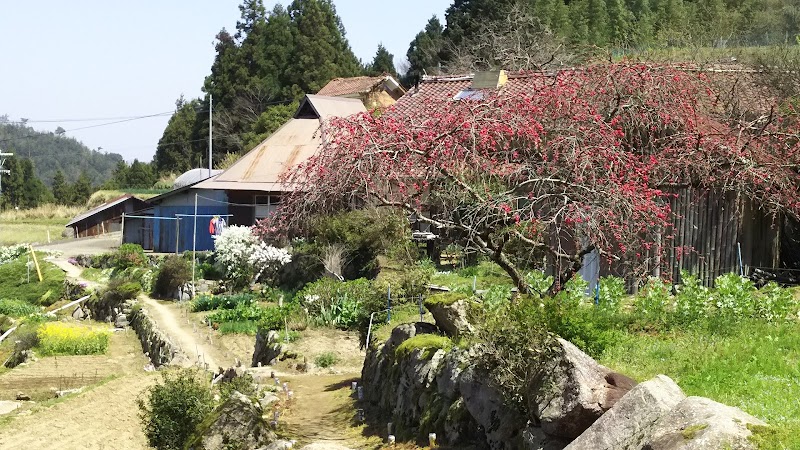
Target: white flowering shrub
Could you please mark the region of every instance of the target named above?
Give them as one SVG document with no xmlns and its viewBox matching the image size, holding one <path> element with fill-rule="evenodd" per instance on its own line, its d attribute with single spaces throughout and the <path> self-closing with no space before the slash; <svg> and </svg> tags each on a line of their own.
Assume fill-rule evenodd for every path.
<svg viewBox="0 0 800 450">
<path fill-rule="evenodd" d="M 11 262 L 15 260 L 21 255 L 25 253 L 28 249 L 27 244 L 20 244 L 18 245 L 6 246 L 0 247 L 0 265 L 5 264 Z"/>
<path fill-rule="evenodd" d="M 215 259 L 224 269 L 226 277 L 235 287 L 243 287 L 261 278 L 266 274 L 273 272 L 283 265 L 291 261 L 291 256 L 286 250 L 273 247 L 266 244 L 253 234 L 251 228 L 242 226 L 229 226 L 215 239 Z"/>
</svg>

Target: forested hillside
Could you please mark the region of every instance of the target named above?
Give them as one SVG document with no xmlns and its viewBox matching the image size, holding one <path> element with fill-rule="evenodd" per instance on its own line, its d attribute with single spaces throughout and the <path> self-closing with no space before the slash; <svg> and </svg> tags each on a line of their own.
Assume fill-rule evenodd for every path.
<svg viewBox="0 0 800 450">
<path fill-rule="evenodd" d="M 33 172 L 44 184 L 51 186 L 56 172 L 60 171 L 67 182 L 74 183 L 82 174 L 86 175 L 93 185 L 99 185 L 110 179 L 118 163 L 123 161 L 122 155 L 112 153 L 104 153 L 90 149 L 74 138 L 58 135 L 54 133 L 37 131 L 23 124 L 9 123 L 0 120 L 0 149 L 6 152 L 13 152 L 18 159 L 29 159 L 33 165 Z"/>
<path fill-rule="evenodd" d="M 722 48 L 796 44 L 796 37 L 800 31 L 800 0 L 455 0 L 447 10 L 445 23 L 434 17 L 414 39 L 407 53 L 409 68 L 405 81 L 412 84 L 422 73 L 435 74 L 480 69 L 504 63 L 506 69 L 530 69 L 544 63 L 580 63 L 580 55 L 592 50 L 618 55 L 677 48 Z M 503 56 L 515 43 L 522 43 L 527 56 L 532 56 L 533 65 L 526 57 L 515 61 Z M 510 61 L 516 67 L 508 67 Z"/>
</svg>

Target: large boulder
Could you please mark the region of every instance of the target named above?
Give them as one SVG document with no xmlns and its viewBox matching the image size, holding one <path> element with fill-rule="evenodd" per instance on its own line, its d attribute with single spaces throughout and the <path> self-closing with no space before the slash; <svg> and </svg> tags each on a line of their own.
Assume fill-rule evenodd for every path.
<svg viewBox="0 0 800 450">
<path fill-rule="evenodd" d="M 262 417 L 263 412 L 259 404 L 241 393 L 234 391 L 228 399 L 214 410 L 208 418 L 198 428 L 194 435 L 190 438 L 187 448 L 197 450 L 224 450 L 232 447 L 239 448 L 259 448 L 270 444 L 276 440 L 275 434 L 270 430 Z"/>
<path fill-rule="evenodd" d="M 650 433 L 652 428 L 659 419 L 666 414 L 686 397 L 679 387 L 670 378 L 663 375 L 658 376 L 635 387 L 604 414 L 588 429 L 566 447 L 566 450 L 613 450 L 642 448 L 642 439 Z"/>
<path fill-rule="evenodd" d="M 660 419 L 653 428 L 641 449 L 658 450 L 695 450 L 712 449 L 755 450 L 757 446 L 747 439 L 752 434 L 746 425 L 766 425 L 764 422 L 734 407 L 724 405 L 707 398 L 697 397 L 688 397 Z"/>
<path fill-rule="evenodd" d="M 711 449 L 754 450 L 755 446 L 747 440 L 750 435 L 747 424 L 764 425 L 761 421 L 736 408 L 720 404 L 710 399 L 698 397 L 686 397 L 679 387 L 668 377 L 660 375 L 637 386 L 621 399 L 592 426 L 570 444 L 565 450 L 692 450 Z"/>
<path fill-rule="evenodd" d="M 436 325 L 446 334 L 450 336 L 458 336 L 474 332 L 474 327 L 468 322 L 468 313 L 470 306 L 470 300 L 464 298 L 459 294 L 447 293 L 432 296 L 425 300 L 425 307 L 430 311 L 434 318 Z"/>
<path fill-rule="evenodd" d="M 466 407 L 470 414 L 483 429 L 487 442 L 492 449 L 511 449 L 520 448 L 522 440 L 522 435 L 527 419 L 519 410 L 510 406 L 503 394 L 487 382 L 488 374 L 482 373 L 470 366 L 461 374 L 459 388 Z"/>
<path fill-rule="evenodd" d="M 602 414 L 608 410 L 635 385 L 635 381 L 599 364 L 568 341 L 558 338 L 554 354 L 550 357 L 538 364 L 528 386 L 528 406 L 532 422 L 541 424 L 542 430 L 549 435 L 571 440 L 576 438 L 593 424 Z"/>
<path fill-rule="evenodd" d="M 285 346 L 279 342 L 279 335 L 276 331 L 270 330 L 269 331 L 259 330 L 256 336 L 255 346 L 252 361 L 252 367 L 257 367 L 260 365 L 271 365 L 285 350 Z"/>
</svg>

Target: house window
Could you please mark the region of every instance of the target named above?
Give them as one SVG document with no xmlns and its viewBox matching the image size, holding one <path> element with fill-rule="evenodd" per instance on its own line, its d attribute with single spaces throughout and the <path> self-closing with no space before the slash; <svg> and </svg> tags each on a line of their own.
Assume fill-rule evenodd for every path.
<svg viewBox="0 0 800 450">
<path fill-rule="evenodd" d="M 272 216 L 276 212 L 280 205 L 281 196 L 273 195 L 260 195 L 255 197 L 255 219 L 258 220 Z"/>
</svg>

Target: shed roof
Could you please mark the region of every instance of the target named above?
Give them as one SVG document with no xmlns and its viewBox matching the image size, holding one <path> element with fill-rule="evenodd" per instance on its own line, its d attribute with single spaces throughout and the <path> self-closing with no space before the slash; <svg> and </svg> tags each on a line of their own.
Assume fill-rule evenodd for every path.
<svg viewBox="0 0 800 450">
<path fill-rule="evenodd" d="M 385 84 L 388 90 L 393 91 L 399 89 L 403 92 L 401 85 L 391 75 L 386 74 L 373 77 L 367 76 L 354 77 L 346 78 L 336 78 L 327 83 L 316 95 L 338 97 L 358 95 L 370 92 L 379 86 Z"/>
<path fill-rule="evenodd" d="M 316 153 L 322 141 L 320 129 L 322 121 L 332 117 L 342 117 L 367 111 L 360 100 L 312 95 L 307 95 L 294 118 L 287 122 L 274 133 L 222 173 L 195 185 L 199 189 L 216 189 L 272 192 L 289 191 L 291 187 L 283 185 L 280 181 L 281 177 L 290 167 L 303 162 Z"/>
<path fill-rule="evenodd" d="M 144 201 L 130 194 L 126 194 L 98 206 L 88 211 L 78 215 L 65 225 L 65 227 L 69 227 L 77 223 L 87 219 L 96 214 L 132 199 L 144 205 Z"/>
</svg>

